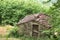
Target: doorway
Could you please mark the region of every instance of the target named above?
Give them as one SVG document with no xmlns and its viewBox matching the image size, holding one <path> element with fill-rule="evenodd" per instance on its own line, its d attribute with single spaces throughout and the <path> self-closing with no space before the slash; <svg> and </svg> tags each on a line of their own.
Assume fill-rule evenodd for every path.
<svg viewBox="0 0 60 40">
<path fill-rule="evenodd" d="M 39 32 L 38 34 L 39 29 L 39 25 L 33 24 L 32 27 L 32 36 L 37 37 L 38 37 L 38 36 Z"/>
</svg>

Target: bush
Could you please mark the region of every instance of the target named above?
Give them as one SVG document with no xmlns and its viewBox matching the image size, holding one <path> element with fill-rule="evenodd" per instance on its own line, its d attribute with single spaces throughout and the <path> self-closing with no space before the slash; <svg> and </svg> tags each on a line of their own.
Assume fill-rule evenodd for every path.
<svg viewBox="0 0 60 40">
<path fill-rule="evenodd" d="M 13 27 L 15 28 L 11 28 L 13 29 L 9 31 L 9 33 L 8 37 L 14 37 L 18 38 L 19 36 L 18 31 L 18 27 Z"/>
<path fill-rule="evenodd" d="M 1 22 L 0 23 L 3 24 L 8 24 L 15 25 L 18 21 L 18 20 L 23 18 L 25 16 L 29 14 L 31 14 L 41 12 L 48 12 L 49 10 L 49 8 L 45 7 L 47 8 L 43 8 L 46 6 L 42 7 L 44 6 L 36 1 L 30 0 L 24 1 L 26 0 L 12 0 L 14 1 L 10 0 L 0 0 L 0 14 Z"/>
</svg>

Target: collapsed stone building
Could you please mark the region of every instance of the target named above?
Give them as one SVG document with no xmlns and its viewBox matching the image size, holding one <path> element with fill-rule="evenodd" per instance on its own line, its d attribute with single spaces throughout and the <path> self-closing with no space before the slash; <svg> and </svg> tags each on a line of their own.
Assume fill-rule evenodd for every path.
<svg viewBox="0 0 60 40">
<path fill-rule="evenodd" d="M 20 35 L 23 34 L 26 36 L 31 36 L 32 38 L 32 36 L 36 37 L 40 37 L 44 34 L 40 32 L 44 31 L 42 30 L 47 30 L 51 28 L 50 22 L 49 21 L 50 17 L 48 15 L 40 13 L 41 14 L 33 14 L 25 16 L 22 20 L 18 20 L 20 21 L 16 24 L 20 26 L 17 27 L 19 27 L 19 31 L 18 31 Z"/>
</svg>

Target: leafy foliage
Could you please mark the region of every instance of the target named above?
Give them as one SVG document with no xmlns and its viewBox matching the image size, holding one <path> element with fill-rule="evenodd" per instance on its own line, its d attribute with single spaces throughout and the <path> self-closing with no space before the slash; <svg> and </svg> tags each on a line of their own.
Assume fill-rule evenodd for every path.
<svg viewBox="0 0 60 40">
<path fill-rule="evenodd" d="M 38 1 L 28 0 L 29 1 L 23 0 L 12 0 L 14 1 L 10 0 L 0 0 L 0 12 L 1 24 L 9 24 L 14 25 L 19 21 L 17 20 L 21 19 L 26 15 L 40 12 L 48 12 L 50 8 L 47 6 L 46 7 L 42 5 L 43 4 L 36 2 Z M 45 7 L 45 8 L 44 9 L 44 7 Z"/>
</svg>

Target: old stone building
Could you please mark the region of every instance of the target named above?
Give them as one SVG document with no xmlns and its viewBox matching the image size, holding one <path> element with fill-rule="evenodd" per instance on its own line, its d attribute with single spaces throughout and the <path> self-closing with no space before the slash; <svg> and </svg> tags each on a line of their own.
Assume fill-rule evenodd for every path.
<svg viewBox="0 0 60 40">
<path fill-rule="evenodd" d="M 49 21 L 50 17 L 48 15 L 40 13 L 41 14 L 33 14 L 25 16 L 23 19 L 18 22 L 19 27 L 19 31 L 20 35 L 23 34 L 26 36 L 30 36 L 39 37 L 44 34 L 40 33 L 44 30 L 47 30 L 52 27 L 51 26 L 49 23 Z"/>
</svg>

